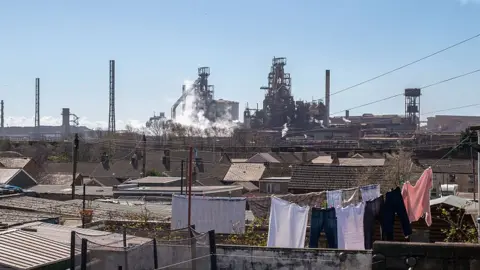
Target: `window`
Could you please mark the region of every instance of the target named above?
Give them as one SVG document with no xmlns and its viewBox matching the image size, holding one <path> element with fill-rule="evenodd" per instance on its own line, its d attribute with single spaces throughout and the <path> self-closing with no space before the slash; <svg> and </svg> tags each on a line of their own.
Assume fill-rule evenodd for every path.
<svg viewBox="0 0 480 270">
<path fill-rule="evenodd" d="M 276 183 L 267 183 L 266 186 L 266 192 L 269 194 L 279 193 L 280 191 L 280 186 Z"/>
<path fill-rule="evenodd" d="M 272 183 L 267 183 L 266 185 L 266 189 L 268 194 L 273 193 L 273 187 Z"/>
</svg>

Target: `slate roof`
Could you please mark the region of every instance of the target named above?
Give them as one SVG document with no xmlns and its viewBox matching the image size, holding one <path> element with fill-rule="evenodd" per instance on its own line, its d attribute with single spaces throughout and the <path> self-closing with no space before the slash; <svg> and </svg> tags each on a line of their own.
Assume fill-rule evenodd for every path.
<svg viewBox="0 0 480 270">
<path fill-rule="evenodd" d="M 353 167 L 360 166 L 384 166 L 385 164 L 385 159 L 383 158 L 369 158 L 357 157 L 354 157 L 350 158 L 339 158 L 339 166 L 355 166 Z M 334 161 L 333 160 L 330 156 L 320 156 L 310 161 L 314 164 L 330 164 Z"/>
<path fill-rule="evenodd" d="M 224 181 L 232 182 L 245 181 L 259 181 L 262 177 L 265 170 L 265 167 L 263 163 L 234 163 L 236 164 L 231 164 L 229 169 L 227 173 L 224 178 Z"/>
<path fill-rule="evenodd" d="M 299 164 L 304 162 L 303 159 L 303 155 L 306 155 L 306 161 L 308 162 L 316 158 L 320 155 L 326 155 L 323 153 L 319 153 L 310 151 L 305 153 L 303 152 L 278 152 L 258 153 L 251 157 L 245 162 L 252 163 L 265 163 L 263 162 L 276 163 Z"/>
<path fill-rule="evenodd" d="M 1 170 L 0 168 L 0 184 L 7 184 L 22 170 L 20 169 L 6 169 L 2 168 Z"/>
<path fill-rule="evenodd" d="M 37 183 L 43 185 L 67 185 L 72 183 L 72 174 L 64 173 L 54 173 L 52 174 L 46 174 L 38 178 Z M 80 184 L 80 181 L 77 180 L 80 178 L 80 174 L 78 173 L 77 173 L 76 178 L 76 184 Z"/>
<path fill-rule="evenodd" d="M 23 169 L 31 160 L 30 158 L 22 157 L 0 157 L 0 167 L 2 167 L 2 165 L 6 168 L 12 168 Z"/>
<path fill-rule="evenodd" d="M 257 153 L 246 161 L 246 163 L 263 163 L 267 162 L 272 163 L 281 163 L 271 155 L 268 153 Z"/>
<path fill-rule="evenodd" d="M 257 191 L 260 189 L 256 185 L 251 182 L 246 181 L 243 181 L 239 182 L 235 182 L 234 185 L 239 185 L 243 187 L 245 191 L 250 192 Z"/>
<path fill-rule="evenodd" d="M 431 166 L 434 173 L 438 173 L 461 174 L 472 174 L 472 164 L 471 160 L 467 159 L 451 159 L 453 160 L 445 159 L 440 160 L 438 159 L 419 159 L 419 163 L 426 168 L 426 167 Z M 475 161 L 475 171 L 477 167 L 477 161 Z M 418 167 L 418 170 L 422 171 L 424 170 Z"/>
<path fill-rule="evenodd" d="M 96 184 L 103 187 L 112 187 L 119 184 L 123 183 L 116 178 L 114 177 L 96 177 L 94 178 L 85 178 L 83 179 L 85 184 L 88 185 L 94 185 Z"/>
<path fill-rule="evenodd" d="M 370 174 L 369 179 L 370 183 L 377 183 L 381 184 L 383 180 L 383 171 L 382 167 L 368 167 L 360 166 L 362 167 L 344 166 L 329 166 L 310 164 L 304 165 L 297 165 L 293 167 L 292 179 L 289 183 L 289 189 L 294 189 L 314 191 L 318 191 L 344 189 L 359 186 L 359 184 L 368 184 L 362 182 L 366 173 Z"/>
</svg>

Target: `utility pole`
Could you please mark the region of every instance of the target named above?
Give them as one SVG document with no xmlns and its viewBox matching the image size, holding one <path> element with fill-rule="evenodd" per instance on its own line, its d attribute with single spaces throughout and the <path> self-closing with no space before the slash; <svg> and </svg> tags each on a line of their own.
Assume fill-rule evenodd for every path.
<svg viewBox="0 0 480 270">
<path fill-rule="evenodd" d="M 77 167 L 77 163 L 79 143 L 78 133 L 76 133 L 74 138 L 73 145 L 73 169 L 72 186 L 71 190 L 72 200 L 76 199 L 75 198 L 75 184 Z"/>
<path fill-rule="evenodd" d="M 143 135 L 143 139 L 142 137 L 143 143 L 143 156 L 142 160 L 143 162 L 142 167 L 143 177 L 146 177 L 146 137 L 144 133 Z"/>
<path fill-rule="evenodd" d="M 191 226 L 191 202 L 192 184 L 192 177 L 193 157 L 193 148 L 194 147 L 190 146 L 189 154 L 188 171 L 188 227 L 190 230 Z"/>
<path fill-rule="evenodd" d="M 477 155 L 477 181 L 478 181 L 477 185 L 477 189 L 480 189 L 480 152 L 478 152 Z M 479 197 L 479 202 L 477 202 L 478 209 L 477 216 L 477 221 L 478 241 L 480 244 L 480 199 Z M 469 128 L 472 132 L 476 132 L 477 134 L 477 144 L 480 144 L 480 126 L 472 126 Z"/>
<path fill-rule="evenodd" d="M 181 162 L 181 177 L 180 175 L 181 179 L 180 179 L 181 181 L 181 195 L 183 195 L 184 179 L 184 166 L 185 160 L 182 159 Z"/>
</svg>

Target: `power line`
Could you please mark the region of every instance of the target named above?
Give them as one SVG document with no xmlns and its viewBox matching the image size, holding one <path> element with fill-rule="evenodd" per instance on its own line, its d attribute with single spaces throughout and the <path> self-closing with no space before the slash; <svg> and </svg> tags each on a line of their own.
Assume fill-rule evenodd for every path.
<svg viewBox="0 0 480 270">
<path fill-rule="evenodd" d="M 427 59 L 443 52 L 455 47 L 472 40 L 480 36 L 480 33 L 473 36 L 456 43 L 445 48 L 430 54 L 426 56 L 411 62 L 403 65 L 394 69 L 381 74 L 367 80 L 361 82 L 349 87 L 343 89 L 333 93 L 329 95 L 331 96 L 346 91 L 359 86 L 377 79 L 390 74 L 397 71 Z"/>
<path fill-rule="evenodd" d="M 471 107 L 473 107 L 480 106 L 480 103 L 475 103 L 477 104 L 463 105 L 465 106 L 454 107 L 452 108 L 439 110 L 427 112 L 425 113 L 420 114 L 422 115 L 426 115 L 435 113 L 448 111 L 460 109 Z"/>
<path fill-rule="evenodd" d="M 472 71 L 446 79 L 436 82 L 419 88 L 422 89 L 422 90 L 428 88 L 444 83 L 457 79 L 470 75 L 475 73 L 480 72 L 480 68 L 476 70 Z M 349 111 L 377 103 L 390 99 L 400 96 L 404 95 L 403 91 L 402 93 L 397 94 L 384 98 L 377 100 L 364 104 L 351 108 L 343 110 L 333 113 L 333 115 L 341 113 L 345 111 L 350 110 Z"/>
</svg>

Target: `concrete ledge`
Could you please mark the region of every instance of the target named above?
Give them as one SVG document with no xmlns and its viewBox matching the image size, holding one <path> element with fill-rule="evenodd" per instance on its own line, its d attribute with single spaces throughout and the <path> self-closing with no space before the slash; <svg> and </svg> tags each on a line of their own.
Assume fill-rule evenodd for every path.
<svg viewBox="0 0 480 270">
<path fill-rule="evenodd" d="M 326 270 L 349 269 L 370 270 L 372 263 L 372 255 L 370 251 L 353 251 L 330 249 L 302 249 L 280 248 L 249 246 L 223 245 L 217 245 L 217 261 L 219 269 L 253 269 L 257 270 L 270 269 L 319 269 Z"/>
</svg>

